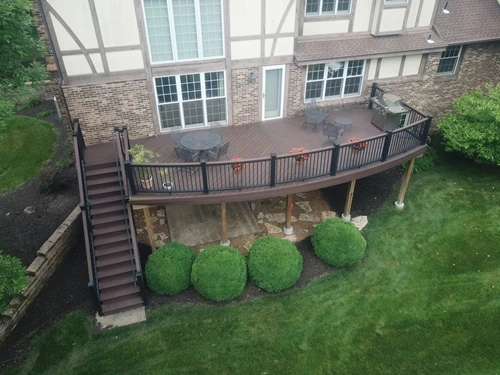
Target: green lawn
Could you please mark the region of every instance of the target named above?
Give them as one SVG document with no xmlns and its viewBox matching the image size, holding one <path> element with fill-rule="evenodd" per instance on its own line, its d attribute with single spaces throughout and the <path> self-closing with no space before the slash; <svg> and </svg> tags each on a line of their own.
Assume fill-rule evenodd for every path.
<svg viewBox="0 0 500 375">
<path fill-rule="evenodd" d="M 489 374 L 500 374 L 500 180 L 498 169 L 486 171 L 482 168 L 450 166 L 413 176 L 407 196 L 405 209 L 399 213 L 394 207 L 395 196 L 371 220 L 364 233 L 368 242 L 367 253 L 362 263 L 353 268 L 318 279 L 308 286 L 272 296 L 217 307 L 195 306 L 168 306 L 151 312 L 147 322 L 102 333 L 94 333 L 88 320 L 80 313 L 70 315 L 39 339 L 23 366 L 11 369 L 10 374 L 306 374 Z"/>
<path fill-rule="evenodd" d="M 34 178 L 37 173 L 47 160 L 53 156 L 58 135 L 55 131 L 52 124 L 32 118 L 21 116 L 14 116 L 6 120 L 6 129 L 0 133 L 0 194 L 15 189 L 26 182 Z"/>
</svg>

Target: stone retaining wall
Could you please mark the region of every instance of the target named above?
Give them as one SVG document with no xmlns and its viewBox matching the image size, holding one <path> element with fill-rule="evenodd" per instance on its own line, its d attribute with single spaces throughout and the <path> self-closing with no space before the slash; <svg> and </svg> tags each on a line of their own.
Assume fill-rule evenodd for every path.
<svg viewBox="0 0 500 375">
<path fill-rule="evenodd" d="M 77 236 L 82 231 L 81 211 L 78 205 L 73 211 L 42 246 L 37 252 L 37 256 L 27 270 L 27 285 L 19 297 L 14 298 L 10 303 L 7 309 L 0 317 L 0 341 L 1 343 L 16 326 L 22 318 L 34 300 L 62 261 L 67 252 L 75 243 Z"/>
</svg>

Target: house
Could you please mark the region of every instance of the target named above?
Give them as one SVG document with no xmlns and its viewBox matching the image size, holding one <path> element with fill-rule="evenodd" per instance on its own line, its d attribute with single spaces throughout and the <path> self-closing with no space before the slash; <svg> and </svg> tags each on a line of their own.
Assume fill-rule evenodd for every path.
<svg viewBox="0 0 500 375">
<path fill-rule="evenodd" d="M 451 108 L 451 102 L 471 87 L 500 81 L 500 5 L 494 0 L 201 0 L 34 0 L 34 14 L 38 19 L 39 32 L 49 49 L 48 62 L 59 71 L 58 105 L 73 130 L 86 239 L 90 286 L 99 312 L 110 313 L 142 303 L 140 289 L 142 277 L 131 211 L 133 205 L 221 203 L 223 223 L 226 203 L 280 195 L 290 194 L 348 182 L 352 193 L 355 180 L 413 159 L 424 152 L 432 116 L 438 118 Z M 180 165 L 173 150 L 172 134 L 180 130 L 209 129 L 215 124 L 226 125 L 223 136 L 231 142 L 232 157 L 242 157 L 245 161 Z M 333 121 L 341 117 L 351 124 L 355 141 L 322 149 L 323 134 L 302 129 L 304 111 L 315 103 Z M 370 97 L 390 91 L 404 98 L 398 129 L 387 132 L 373 128 Z M 129 148 L 138 141 L 161 154 L 158 165 L 136 165 L 129 159 Z M 306 146 L 309 151 L 285 156 L 290 148 Z M 407 172 L 398 203 L 402 205 L 409 177 Z M 233 173 L 235 164 L 244 164 L 244 172 Z M 301 159 L 307 159 L 307 167 L 300 167 Z M 345 214 L 349 216 L 350 205 L 348 197 Z M 288 219 L 284 229 L 292 230 Z"/>
</svg>

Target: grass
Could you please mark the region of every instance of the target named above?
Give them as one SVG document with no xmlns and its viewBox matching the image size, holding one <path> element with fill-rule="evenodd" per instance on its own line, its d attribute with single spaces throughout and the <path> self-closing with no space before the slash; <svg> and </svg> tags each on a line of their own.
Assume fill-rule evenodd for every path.
<svg viewBox="0 0 500 375">
<path fill-rule="evenodd" d="M 14 116 L 6 120 L 6 126 L 0 137 L 0 194 L 17 188 L 28 181 L 32 180 L 45 162 L 53 156 L 58 136 L 54 129 L 52 124 L 32 118 L 21 116 Z"/>
<path fill-rule="evenodd" d="M 488 172 L 476 167 L 450 166 L 415 175 L 412 179 L 403 212 L 394 208 L 395 195 L 371 220 L 364 233 L 369 244 L 363 261 L 356 266 L 318 279 L 307 286 L 267 297 L 253 299 L 245 303 L 233 303 L 223 306 L 167 306 L 154 310 L 145 323 L 101 333 L 91 333 L 91 322 L 80 314 L 74 314 L 62 320 L 37 341 L 24 364 L 10 369 L 9 374 L 307 374 L 500 374 L 500 326 L 498 322 L 500 307 L 500 232 L 498 225 L 500 214 L 500 180 L 498 169 Z"/>
</svg>

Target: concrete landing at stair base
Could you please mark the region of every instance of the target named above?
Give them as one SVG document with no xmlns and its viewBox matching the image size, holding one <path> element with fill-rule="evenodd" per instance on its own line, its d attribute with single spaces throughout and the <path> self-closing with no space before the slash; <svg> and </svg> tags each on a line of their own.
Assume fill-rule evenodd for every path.
<svg viewBox="0 0 500 375">
<path fill-rule="evenodd" d="M 102 329 L 106 329 L 125 326 L 141 322 L 146 320 L 145 306 L 140 307 L 135 309 L 117 313 L 115 314 L 104 316 L 100 316 L 96 313 L 96 322 Z"/>
</svg>

